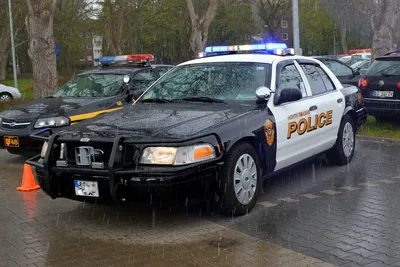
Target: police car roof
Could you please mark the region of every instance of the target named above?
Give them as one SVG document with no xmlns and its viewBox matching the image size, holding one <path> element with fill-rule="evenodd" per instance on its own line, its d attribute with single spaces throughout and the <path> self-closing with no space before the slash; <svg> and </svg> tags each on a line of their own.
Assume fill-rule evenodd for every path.
<svg viewBox="0 0 400 267">
<path fill-rule="evenodd" d="M 308 57 L 298 56 L 282 56 L 267 54 L 260 54 L 252 53 L 250 54 L 239 54 L 221 55 L 206 57 L 188 61 L 180 64 L 178 66 L 188 65 L 193 64 L 212 63 L 225 62 L 245 62 L 264 63 L 271 64 L 276 60 L 280 61 L 290 59 L 306 59 L 316 61 Z"/>
</svg>

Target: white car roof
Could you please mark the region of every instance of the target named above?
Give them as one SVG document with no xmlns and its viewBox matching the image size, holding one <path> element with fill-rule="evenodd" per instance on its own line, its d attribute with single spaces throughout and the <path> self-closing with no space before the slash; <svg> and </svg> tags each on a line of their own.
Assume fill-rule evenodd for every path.
<svg viewBox="0 0 400 267">
<path fill-rule="evenodd" d="M 210 63 L 227 62 L 245 62 L 262 63 L 266 63 L 271 64 L 275 61 L 281 61 L 289 59 L 305 59 L 317 62 L 320 62 L 310 57 L 296 56 L 281 56 L 266 54 L 230 54 L 232 55 L 227 55 L 213 56 L 196 59 L 184 62 L 178 65 L 179 66 L 194 64 Z"/>
</svg>

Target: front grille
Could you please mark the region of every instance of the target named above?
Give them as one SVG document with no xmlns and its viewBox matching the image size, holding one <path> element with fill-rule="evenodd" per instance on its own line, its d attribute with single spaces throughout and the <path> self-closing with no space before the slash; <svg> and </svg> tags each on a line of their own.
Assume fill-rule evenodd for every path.
<svg viewBox="0 0 400 267">
<path fill-rule="evenodd" d="M 27 121 L 18 121 L 3 119 L 1 124 L 1 128 L 6 129 L 24 129 L 30 126 L 31 122 Z"/>
<path fill-rule="evenodd" d="M 86 143 L 75 142 L 73 143 L 67 143 L 65 149 L 65 153 L 66 159 L 63 160 L 67 160 L 69 166 L 77 166 L 76 161 L 75 153 L 75 149 L 81 146 L 89 146 L 93 147 L 94 150 L 101 150 L 102 154 L 100 155 L 96 155 L 95 158 L 95 162 L 103 162 L 107 164 L 111 154 L 112 147 L 113 143 L 97 143 L 93 144 L 93 143 L 88 144 Z M 60 159 L 60 149 L 57 149 L 56 152 L 57 154 L 55 155 L 57 159 Z"/>
</svg>

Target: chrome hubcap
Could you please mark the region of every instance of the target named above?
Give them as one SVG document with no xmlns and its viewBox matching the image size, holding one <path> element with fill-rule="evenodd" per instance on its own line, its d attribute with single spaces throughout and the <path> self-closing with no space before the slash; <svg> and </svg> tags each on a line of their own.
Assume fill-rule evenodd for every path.
<svg viewBox="0 0 400 267">
<path fill-rule="evenodd" d="M 10 95 L 4 94 L 0 96 L 0 101 L 7 101 L 11 99 L 11 97 L 9 96 Z"/>
<path fill-rule="evenodd" d="M 342 139 L 343 149 L 344 155 L 349 158 L 354 148 L 354 132 L 351 123 L 347 122 L 344 127 L 343 132 L 343 137 L 342 135 L 343 141 Z"/>
<path fill-rule="evenodd" d="M 256 191 L 257 185 L 257 170 L 255 162 L 253 158 L 248 154 L 243 154 L 238 160 L 235 166 L 234 173 L 234 186 L 235 194 L 237 199 L 241 204 L 246 205 L 250 203 L 254 196 Z"/>
</svg>

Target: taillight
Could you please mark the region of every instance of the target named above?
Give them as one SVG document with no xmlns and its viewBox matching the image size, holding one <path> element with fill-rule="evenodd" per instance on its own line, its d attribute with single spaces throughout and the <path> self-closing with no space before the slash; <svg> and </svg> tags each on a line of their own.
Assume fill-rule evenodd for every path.
<svg viewBox="0 0 400 267">
<path fill-rule="evenodd" d="M 400 89 L 400 80 L 397 84 L 397 88 Z"/>
<path fill-rule="evenodd" d="M 366 89 L 368 86 L 368 80 L 363 78 L 360 78 L 359 80 L 358 87 L 364 89 Z"/>
</svg>

